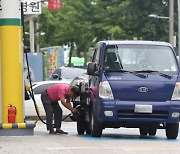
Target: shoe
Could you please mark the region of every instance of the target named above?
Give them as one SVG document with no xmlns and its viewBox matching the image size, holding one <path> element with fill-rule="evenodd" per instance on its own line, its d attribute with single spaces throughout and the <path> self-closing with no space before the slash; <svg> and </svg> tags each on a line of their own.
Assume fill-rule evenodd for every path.
<svg viewBox="0 0 180 154">
<path fill-rule="evenodd" d="M 49 133 L 50 134 L 55 134 L 55 131 L 54 130 L 50 130 Z"/>
<path fill-rule="evenodd" d="M 61 130 L 56 130 L 55 134 L 56 133 L 63 134 L 68 134 L 68 132 L 65 132 Z"/>
</svg>

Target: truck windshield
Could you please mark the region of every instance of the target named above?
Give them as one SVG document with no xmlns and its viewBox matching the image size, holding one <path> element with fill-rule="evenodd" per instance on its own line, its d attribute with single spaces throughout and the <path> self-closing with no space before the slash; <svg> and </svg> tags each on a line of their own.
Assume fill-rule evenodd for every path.
<svg viewBox="0 0 180 154">
<path fill-rule="evenodd" d="M 142 45 L 108 45 L 106 48 L 105 52 L 104 63 L 104 70 L 113 71 L 118 71 L 122 70 L 131 71 L 137 71 L 152 70 L 160 72 L 164 72 L 176 74 L 178 69 L 177 64 L 175 57 L 171 48 L 166 46 L 162 46 Z"/>
</svg>

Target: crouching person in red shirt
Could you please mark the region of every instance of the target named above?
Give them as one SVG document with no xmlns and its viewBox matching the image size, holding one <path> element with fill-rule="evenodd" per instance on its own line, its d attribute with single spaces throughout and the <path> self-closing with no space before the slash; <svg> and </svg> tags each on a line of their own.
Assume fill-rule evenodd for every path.
<svg viewBox="0 0 180 154">
<path fill-rule="evenodd" d="M 67 84 L 56 84 L 47 88 L 46 90 L 42 92 L 41 97 L 42 103 L 45 110 L 46 116 L 47 130 L 49 130 L 49 134 L 61 133 L 62 134 L 68 134 L 68 133 L 61 130 L 62 112 L 62 110 L 58 102 L 59 101 L 61 101 L 61 104 L 68 109 L 73 113 L 77 112 L 77 109 L 72 107 L 71 103 L 71 99 L 76 97 L 80 95 L 80 90 L 78 86 L 71 86 Z M 55 121 L 55 125 L 56 131 L 54 131 L 54 128 L 52 124 L 53 118 L 53 113 L 54 115 Z"/>
</svg>

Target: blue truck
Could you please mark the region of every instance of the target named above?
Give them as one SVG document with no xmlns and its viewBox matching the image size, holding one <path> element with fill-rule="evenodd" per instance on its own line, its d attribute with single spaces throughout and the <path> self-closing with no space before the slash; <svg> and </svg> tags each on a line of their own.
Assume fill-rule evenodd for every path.
<svg viewBox="0 0 180 154">
<path fill-rule="evenodd" d="M 131 128 L 139 128 L 140 135 L 148 135 L 155 136 L 157 129 L 165 129 L 167 139 L 176 139 L 178 135 L 180 116 L 180 81 L 179 70 L 180 70 L 177 58 L 172 46 L 168 42 L 148 41 L 99 41 L 95 47 L 91 62 L 88 65 L 87 71 L 88 77 L 86 80 L 78 78 L 73 81 L 72 84 L 78 84 L 78 79 L 81 86 L 82 95 L 81 93 L 79 104 L 83 107 L 77 119 L 77 130 L 79 134 L 89 134 L 94 137 L 101 137 L 104 128 L 118 128 L 122 127 Z"/>
</svg>

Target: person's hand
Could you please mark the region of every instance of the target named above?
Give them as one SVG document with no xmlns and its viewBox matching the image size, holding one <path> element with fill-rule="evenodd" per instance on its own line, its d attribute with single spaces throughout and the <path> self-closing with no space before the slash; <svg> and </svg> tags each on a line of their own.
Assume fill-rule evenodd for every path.
<svg viewBox="0 0 180 154">
<path fill-rule="evenodd" d="M 77 113 L 79 111 L 75 108 L 73 108 L 71 112 L 73 113 Z"/>
</svg>

